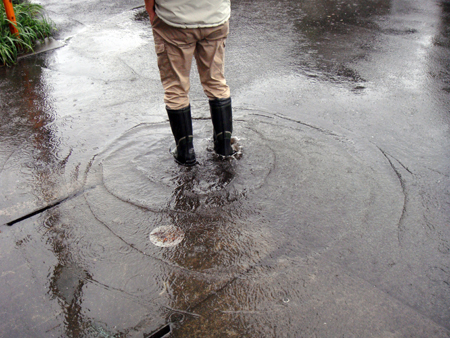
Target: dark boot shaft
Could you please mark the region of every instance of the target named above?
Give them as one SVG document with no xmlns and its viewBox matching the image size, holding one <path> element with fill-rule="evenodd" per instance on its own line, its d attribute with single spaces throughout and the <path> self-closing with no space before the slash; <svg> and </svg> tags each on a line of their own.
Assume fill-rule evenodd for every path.
<svg viewBox="0 0 450 338">
<path fill-rule="evenodd" d="M 179 140 L 188 135 L 193 135 L 193 132 L 191 116 L 191 110 L 190 106 L 186 106 L 188 107 L 177 110 L 166 108 L 168 115 L 170 123 L 171 129 L 177 144 L 178 144 Z"/>
<path fill-rule="evenodd" d="M 228 156 L 233 155 L 234 152 L 231 146 L 231 137 L 233 129 L 232 126 L 232 111 L 231 98 L 227 98 L 225 99 L 215 99 L 209 101 L 212 121 L 214 130 L 214 148 L 217 154 L 224 156 Z"/>
<path fill-rule="evenodd" d="M 174 110 L 166 108 L 168 115 L 173 135 L 175 139 L 176 144 L 176 148 L 173 154 L 176 161 L 181 164 L 186 165 L 192 165 L 196 164 L 196 160 L 195 155 L 193 144 L 193 132 L 190 106 L 178 110 Z"/>
</svg>

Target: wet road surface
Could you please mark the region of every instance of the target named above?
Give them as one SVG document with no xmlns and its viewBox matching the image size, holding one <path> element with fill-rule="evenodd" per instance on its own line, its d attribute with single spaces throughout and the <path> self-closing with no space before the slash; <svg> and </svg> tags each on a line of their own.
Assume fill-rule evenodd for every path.
<svg viewBox="0 0 450 338">
<path fill-rule="evenodd" d="M 0 337 L 161 337 L 170 332 L 171 337 L 450 337 L 450 210 L 449 181 L 450 5 L 442 1 L 373 0 L 369 1 L 236 1 L 232 1 L 231 33 L 227 43 L 227 78 L 232 90 L 236 134 L 243 154 L 234 161 L 218 161 L 212 151 L 208 105 L 195 71 L 192 75 L 191 99 L 198 166 L 189 169 L 176 165 L 167 151 L 173 140 L 164 110 L 151 29 L 141 1 L 103 2 L 85 1 L 73 2 L 41 1 L 60 28 L 55 37 L 66 44 L 62 48 L 22 59 L 17 67 L 0 69 L 0 102 L 2 122 L 0 126 L 0 258 L 1 284 Z M 155 246 L 149 237 L 152 230 L 171 225 L 185 236 L 176 246 Z"/>
</svg>

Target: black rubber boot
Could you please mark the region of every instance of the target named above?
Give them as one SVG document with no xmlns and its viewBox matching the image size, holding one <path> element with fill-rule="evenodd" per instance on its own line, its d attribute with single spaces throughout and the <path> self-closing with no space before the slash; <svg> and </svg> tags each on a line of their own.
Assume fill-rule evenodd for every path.
<svg viewBox="0 0 450 338">
<path fill-rule="evenodd" d="M 224 99 L 215 99 L 209 101 L 212 121 L 214 130 L 213 136 L 214 140 L 214 149 L 217 154 L 224 156 L 232 156 L 235 152 L 231 146 L 232 124 L 232 111 L 231 98 Z"/>
<path fill-rule="evenodd" d="M 193 132 L 190 105 L 185 108 L 177 110 L 172 110 L 166 107 L 172 131 L 176 144 L 176 148 L 173 152 L 173 155 L 177 163 L 187 166 L 192 166 L 197 164 L 193 144 Z"/>
</svg>

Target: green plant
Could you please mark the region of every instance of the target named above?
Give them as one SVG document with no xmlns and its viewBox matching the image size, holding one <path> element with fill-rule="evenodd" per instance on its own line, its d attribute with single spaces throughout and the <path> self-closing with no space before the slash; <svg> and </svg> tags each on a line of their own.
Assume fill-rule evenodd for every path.
<svg viewBox="0 0 450 338">
<path fill-rule="evenodd" d="M 43 7 L 37 4 L 23 3 L 14 5 L 15 16 L 17 21 L 16 26 L 19 31 L 19 36 L 15 35 L 10 32 L 10 26 L 11 22 L 7 19 L 4 6 L 0 4 L 0 64 L 9 66 L 16 63 L 18 55 L 33 51 L 33 47 L 37 41 L 42 40 L 51 35 L 54 29 L 54 24 L 47 18 L 43 15 Z"/>
</svg>

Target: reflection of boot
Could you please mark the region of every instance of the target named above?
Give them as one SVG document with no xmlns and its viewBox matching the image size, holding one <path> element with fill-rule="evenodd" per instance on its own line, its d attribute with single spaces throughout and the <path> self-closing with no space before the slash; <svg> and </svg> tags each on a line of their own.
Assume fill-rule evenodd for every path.
<svg viewBox="0 0 450 338">
<path fill-rule="evenodd" d="M 231 98 L 221 99 L 217 98 L 209 101 L 212 121 L 214 130 L 214 149 L 217 154 L 224 156 L 229 156 L 235 153 L 231 146 L 232 122 L 232 113 Z"/>
<path fill-rule="evenodd" d="M 193 144 L 193 135 L 190 105 L 185 108 L 177 110 L 172 110 L 166 107 L 171 127 L 175 140 L 176 144 L 176 148 L 173 153 L 176 162 L 183 165 L 188 166 L 192 166 L 196 164 L 196 160 L 195 155 Z"/>
</svg>

